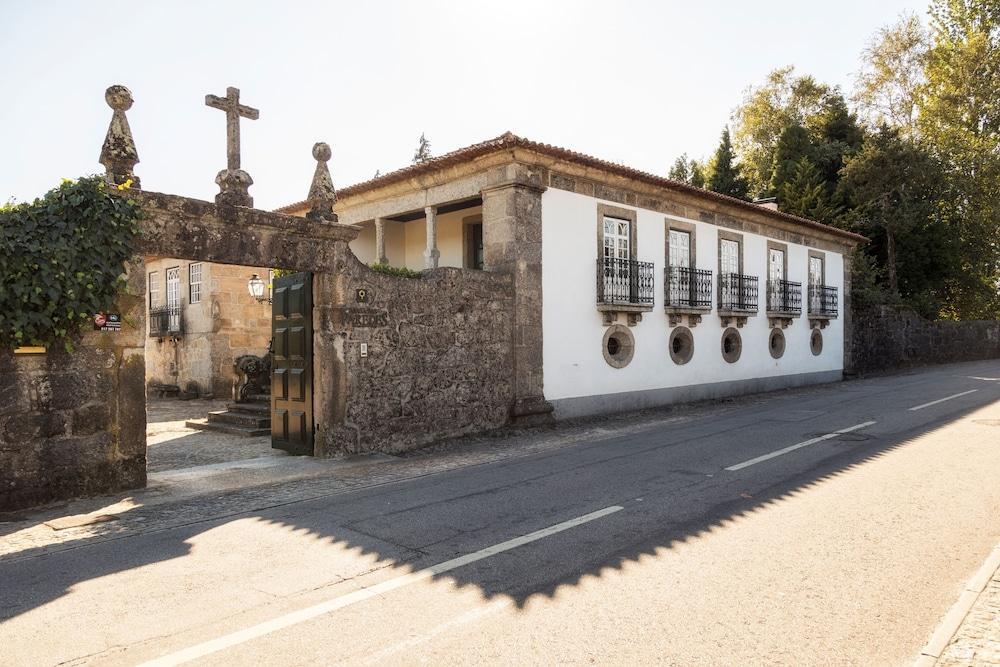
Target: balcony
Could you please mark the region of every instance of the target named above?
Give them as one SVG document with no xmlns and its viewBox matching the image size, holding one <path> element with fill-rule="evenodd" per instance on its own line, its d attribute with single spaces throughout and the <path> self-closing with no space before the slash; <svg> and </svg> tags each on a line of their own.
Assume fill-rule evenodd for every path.
<svg viewBox="0 0 1000 667">
<path fill-rule="evenodd" d="M 838 317 L 839 297 L 837 287 L 822 285 L 810 285 L 808 295 L 808 315 L 812 325 L 819 324 L 820 328 L 825 328 L 827 320 Z"/>
<path fill-rule="evenodd" d="M 802 311 L 802 294 L 801 283 L 784 280 L 768 280 L 767 285 L 767 310 L 769 314 L 780 316 L 800 316 Z"/>
<path fill-rule="evenodd" d="M 151 308 L 149 312 L 149 335 L 152 337 L 171 337 L 183 334 L 181 311 L 180 307 L 162 307 L 160 308 Z"/>
<path fill-rule="evenodd" d="M 694 326 L 701 321 L 701 315 L 711 309 L 713 292 L 712 271 L 695 269 L 684 267 L 668 267 L 664 273 L 665 311 L 668 315 L 670 326 L 676 326 L 686 316 L 688 326 Z"/>
<path fill-rule="evenodd" d="M 758 309 L 758 277 L 733 273 L 725 273 L 719 275 L 719 299 L 718 306 L 720 311 L 741 314 L 756 313 Z"/>
<path fill-rule="evenodd" d="M 633 260 L 610 258 L 600 258 L 597 262 L 597 302 L 598 310 L 604 312 L 606 323 L 612 323 L 619 312 L 629 314 L 629 324 L 632 325 L 641 319 L 641 313 L 652 310 L 654 299 L 653 263 Z"/>
</svg>

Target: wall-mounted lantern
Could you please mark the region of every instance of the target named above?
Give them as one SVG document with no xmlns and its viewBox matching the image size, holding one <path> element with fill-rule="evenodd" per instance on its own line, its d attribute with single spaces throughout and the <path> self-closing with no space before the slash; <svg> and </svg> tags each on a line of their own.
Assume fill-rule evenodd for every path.
<svg viewBox="0 0 1000 667">
<path fill-rule="evenodd" d="M 261 279 L 258 274 L 254 273 L 247 283 L 249 293 L 258 303 L 262 303 L 268 300 L 266 293 L 267 286 L 264 280 Z"/>
</svg>

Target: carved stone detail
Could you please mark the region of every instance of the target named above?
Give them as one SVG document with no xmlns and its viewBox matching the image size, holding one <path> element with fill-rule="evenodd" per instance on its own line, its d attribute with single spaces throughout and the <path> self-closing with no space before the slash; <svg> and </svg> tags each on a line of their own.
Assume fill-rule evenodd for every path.
<svg viewBox="0 0 1000 667">
<path fill-rule="evenodd" d="M 125 113 L 133 105 L 133 98 L 129 89 L 121 85 L 114 85 L 107 88 L 105 95 L 106 102 L 113 111 L 112 117 L 100 155 L 99 162 L 105 167 L 108 181 L 115 185 L 122 185 L 131 179 L 131 188 L 140 189 L 140 179 L 134 175 L 133 170 L 139 159 L 130 128 Z"/>
<path fill-rule="evenodd" d="M 338 222 L 338 217 L 333 211 L 333 207 L 336 202 L 337 197 L 328 166 L 328 162 L 333 155 L 330 146 L 323 142 L 317 142 L 312 149 L 312 154 L 317 163 L 313 178 L 307 198 L 311 208 L 305 217 L 314 220 L 332 222 Z"/>
<path fill-rule="evenodd" d="M 251 402 L 251 396 L 268 394 L 271 369 L 271 355 L 267 354 L 261 357 L 254 355 L 243 355 L 235 359 L 234 366 L 239 378 L 235 398 L 236 402 Z"/>
</svg>

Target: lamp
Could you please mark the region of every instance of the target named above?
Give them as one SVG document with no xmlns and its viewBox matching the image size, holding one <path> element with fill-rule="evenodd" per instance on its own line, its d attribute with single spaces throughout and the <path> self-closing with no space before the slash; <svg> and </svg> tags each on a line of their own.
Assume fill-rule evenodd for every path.
<svg viewBox="0 0 1000 667">
<path fill-rule="evenodd" d="M 253 273 L 247 284 L 249 294 L 259 303 L 263 303 L 266 299 L 265 295 L 266 283 L 260 278 L 258 274 Z"/>
</svg>

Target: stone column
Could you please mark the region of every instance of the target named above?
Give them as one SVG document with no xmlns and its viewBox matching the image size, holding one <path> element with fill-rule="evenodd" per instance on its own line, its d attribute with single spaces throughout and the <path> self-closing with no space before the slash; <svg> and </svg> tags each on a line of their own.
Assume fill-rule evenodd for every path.
<svg viewBox="0 0 1000 667">
<path fill-rule="evenodd" d="M 385 218 L 375 218 L 374 224 L 375 228 L 376 262 L 379 264 L 387 265 L 388 261 L 386 253 L 385 240 Z"/>
<path fill-rule="evenodd" d="M 425 208 L 426 226 L 426 249 L 424 254 L 425 260 L 425 268 L 430 269 L 437 268 L 439 263 L 440 253 L 437 247 L 436 219 L 437 213 L 437 208 L 433 206 L 429 206 Z"/>
<path fill-rule="evenodd" d="M 543 383 L 542 322 L 542 240 L 541 235 L 542 215 L 541 196 L 544 189 L 537 175 L 525 171 L 512 173 L 509 180 L 483 189 L 484 269 L 491 271 L 511 272 L 514 279 L 514 370 L 514 400 L 511 414 L 515 423 L 529 424 L 551 420 L 552 406 L 544 397 Z"/>
</svg>

